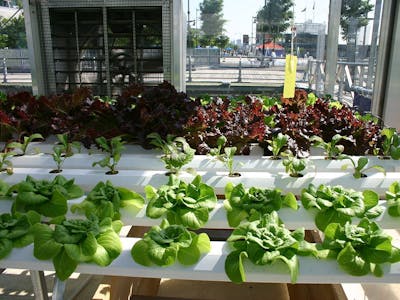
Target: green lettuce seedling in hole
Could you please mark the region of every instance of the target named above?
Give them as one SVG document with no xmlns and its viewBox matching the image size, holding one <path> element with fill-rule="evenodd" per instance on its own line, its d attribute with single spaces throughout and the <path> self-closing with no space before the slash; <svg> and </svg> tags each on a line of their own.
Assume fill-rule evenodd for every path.
<svg viewBox="0 0 400 300">
<path fill-rule="evenodd" d="M 38 133 L 34 133 L 29 136 L 24 136 L 22 141 L 20 142 L 12 142 L 8 143 L 6 147 L 10 149 L 18 149 L 22 152 L 20 153 L 15 155 L 25 155 L 28 147 L 30 143 L 34 141 L 39 139 L 42 140 L 44 139 L 42 135 Z"/>
<path fill-rule="evenodd" d="M 388 191 L 386 191 L 386 197 L 388 209 L 388 214 L 393 217 L 400 217 L 400 187 L 399 182 L 393 182 L 390 186 Z"/>
<path fill-rule="evenodd" d="M 9 188 L 9 193 L 17 193 L 12 207 L 13 211 L 27 212 L 27 211 L 31 210 L 35 211 L 44 216 L 49 217 L 58 217 L 66 214 L 68 210 L 67 200 L 77 198 L 83 196 L 83 191 L 79 186 L 74 183 L 74 179 L 68 180 L 62 176 L 58 175 L 51 181 L 45 180 L 37 180 L 30 176 L 27 176 L 25 180 Z"/>
<path fill-rule="evenodd" d="M 183 137 L 175 137 L 172 135 L 168 134 L 164 141 L 158 133 L 150 133 L 147 137 L 150 141 L 150 143 L 159 149 L 162 150 L 163 154 L 160 159 L 165 163 L 165 168 L 170 171 L 166 175 L 174 174 L 178 174 L 184 166 L 191 162 L 194 156 L 195 152 Z M 193 171 L 189 169 L 190 173 Z"/>
<path fill-rule="evenodd" d="M 0 179 L 0 197 L 5 196 L 8 194 L 9 188 L 10 187 L 7 183 Z"/>
<path fill-rule="evenodd" d="M 271 265 L 279 262 L 285 264 L 289 270 L 292 284 L 297 281 L 299 270 L 299 264 L 297 255 L 318 255 L 316 247 L 308 243 L 304 239 L 304 229 L 300 228 L 292 232 L 287 229 L 281 224 L 277 213 L 275 211 L 270 214 L 263 215 L 259 220 L 244 223 L 235 229 L 227 240 L 233 249 L 228 255 L 225 262 L 225 271 L 230 280 L 235 283 L 241 283 L 246 281 L 244 266 L 244 260 L 247 259 L 256 265 Z"/>
<path fill-rule="evenodd" d="M 341 186 L 330 187 L 332 186 L 320 185 L 317 189 L 314 185 L 310 184 L 308 188 L 303 189 L 301 193 L 301 200 L 303 207 L 307 210 L 312 210 L 316 211 L 315 218 L 315 223 L 318 229 L 323 230 L 331 223 L 338 223 L 343 225 L 347 222 L 351 222 L 352 218 L 356 217 L 361 218 L 365 217 L 370 218 L 375 218 L 381 215 L 383 211 L 383 207 L 379 206 L 379 195 L 375 192 L 371 190 L 366 190 L 362 192 L 358 192 L 352 189 L 346 189 Z"/>
<path fill-rule="evenodd" d="M 277 189 L 262 189 L 254 187 L 247 189 L 244 188 L 243 184 L 239 184 L 235 186 L 231 183 L 228 183 L 225 188 L 225 195 L 226 199 L 224 202 L 224 206 L 227 212 L 227 216 L 228 222 L 231 227 L 236 227 L 244 220 L 252 221 L 258 219 L 264 214 L 279 210 L 283 207 L 289 207 L 297 211 L 298 207 L 296 197 L 291 193 L 287 193 L 286 195 L 282 195 L 281 190 Z"/>
<path fill-rule="evenodd" d="M 62 220 L 55 225 L 41 224 L 36 224 L 31 228 L 34 235 L 34 256 L 40 260 L 52 260 L 56 272 L 56 276 L 63 281 L 69 278 L 71 274 L 75 271 L 79 263 L 94 263 L 100 266 L 108 266 L 113 260 L 119 256 L 122 250 L 122 244 L 118 234 L 122 226 L 122 221 L 111 221 L 110 217 L 99 221 L 94 215 L 89 219 L 78 219 Z"/>
<path fill-rule="evenodd" d="M 131 255 L 136 263 L 146 266 L 156 265 L 165 267 L 173 264 L 177 261 L 183 265 L 192 265 L 198 262 L 202 254 L 210 252 L 210 239 L 206 233 L 197 234 L 187 230 L 183 225 L 169 225 L 168 221 L 163 220 L 160 226 L 153 226 L 144 236 L 141 240 L 135 243 L 131 250 Z"/>
<path fill-rule="evenodd" d="M 238 177 L 242 175 L 234 170 L 235 166 L 234 160 L 234 156 L 237 150 L 237 147 L 223 147 L 227 144 L 227 140 L 225 136 L 220 136 L 217 141 L 217 148 L 214 148 L 210 149 L 210 153 L 209 154 L 215 159 L 223 163 L 226 168 L 227 168 L 229 177 Z"/>
<path fill-rule="evenodd" d="M 350 160 L 351 164 L 353 168 L 353 177 L 357 179 L 366 177 L 368 176 L 364 173 L 372 169 L 376 169 L 377 171 L 381 172 L 385 175 L 386 175 L 386 171 L 383 167 L 379 165 L 375 165 L 367 167 L 369 160 L 367 157 L 359 157 L 357 161 L 352 157 L 350 156 L 343 156 L 342 159 L 345 160 Z M 342 170 L 346 170 L 349 166 L 349 164 L 343 164 L 341 168 Z"/>
<path fill-rule="evenodd" d="M 145 186 L 145 191 L 146 197 L 149 202 L 146 209 L 146 215 L 151 218 L 155 218 L 166 217 L 170 224 L 174 224 L 183 225 L 194 230 L 198 229 L 205 225 L 209 218 L 209 214 L 214 208 L 217 202 L 217 198 L 212 187 L 202 182 L 200 175 L 195 177 L 191 183 L 186 183 L 172 174 L 167 185 L 162 185 L 157 189 L 149 185 Z"/>
<path fill-rule="evenodd" d="M 336 223 L 329 224 L 324 231 L 324 240 L 321 247 L 329 250 L 328 257 L 335 258 L 342 269 L 347 273 L 354 276 L 363 276 L 371 273 L 379 278 L 384 275 L 382 264 L 389 263 L 394 263 L 400 261 L 400 250 L 392 245 L 392 238 L 381 229 L 377 223 L 369 221 L 365 218 L 360 221 L 358 225 L 351 224 L 348 222 L 343 225 Z"/>
<path fill-rule="evenodd" d="M 346 140 L 352 142 L 354 142 L 354 140 L 348 137 L 342 136 L 339 134 L 335 134 L 332 138 L 330 142 L 325 142 L 321 137 L 317 136 L 313 136 L 310 138 L 310 142 L 312 142 L 314 146 L 323 149 L 325 154 L 325 159 L 340 159 L 341 156 L 344 150 L 344 146 L 342 145 L 338 145 L 338 143 L 342 140 Z"/>
<path fill-rule="evenodd" d="M 97 165 L 102 167 L 106 167 L 110 170 L 105 173 L 108 175 L 113 175 L 118 174 L 116 167 L 121 157 L 122 152 L 124 149 L 122 138 L 121 136 L 117 136 L 112 138 L 108 140 L 104 137 L 99 137 L 95 139 L 96 143 L 102 151 L 106 153 L 106 156 L 101 160 L 92 164 L 93 167 Z"/>
<path fill-rule="evenodd" d="M 141 210 L 144 205 L 144 199 L 140 194 L 123 187 L 114 187 L 110 181 L 100 182 L 90 191 L 85 200 L 78 204 L 71 205 L 71 211 L 74 213 L 78 212 L 83 213 L 88 217 L 92 214 L 94 214 L 101 220 L 107 217 L 111 217 L 114 221 L 121 218 L 120 209 L 124 209 L 134 216 Z"/>
<path fill-rule="evenodd" d="M 81 144 L 77 141 L 71 142 L 68 139 L 68 135 L 66 134 L 57 134 L 58 143 L 54 146 L 53 147 L 53 151 L 52 155 L 53 159 L 56 164 L 56 169 L 49 172 L 52 173 L 61 173 L 62 171 L 62 166 L 66 159 L 69 157 L 73 156 L 74 152 L 73 150 L 74 148 L 79 152 L 81 148 Z"/>
<path fill-rule="evenodd" d="M 302 158 L 298 158 L 289 150 L 286 151 L 281 154 L 286 157 L 282 162 L 282 163 L 285 167 L 285 171 L 289 174 L 289 176 L 297 178 L 302 177 L 304 176 L 301 172 L 302 171 L 306 168 L 306 159 Z"/>
<path fill-rule="evenodd" d="M 383 138 L 382 146 L 382 150 L 383 158 L 391 158 L 396 160 L 400 159 L 400 138 L 395 128 L 385 128 L 381 130 L 381 135 Z"/>
<path fill-rule="evenodd" d="M 14 214 L 4 213 L 0 215 L 0 260 L 10 254 L 13 248 L 21 248 L 33 243 L 33 235 L 31 230 L 31 226 L 39 222 L 41 218 L 40 215 L 32 211 L 30 211 L 25 214 L 17 213 Z"/>
<path fill-rule="evenodd" d="M 271 159 L 276 160 L 280 159 L 280 155 L 284 148 L 285 147 L 287 146 L 287 141 L 288 143 L 289 136 L 285 134 L 285 135 L 281 133 L 277 133 L 279 134 L 271 139 L 273 140 L 268 140 L 269 144 L 268 148 L 272 153 Z"/>
<path fill-rule="evenodd" d="M 11 160 L 9 159 L 15 155 L 15 152 L 10 151 L 8 152 L 1 152 L 0 155 L 0 172 L 5 172 L 9 175 L 12 175 L 13 173 L 13 165 Z"/>
</svg>

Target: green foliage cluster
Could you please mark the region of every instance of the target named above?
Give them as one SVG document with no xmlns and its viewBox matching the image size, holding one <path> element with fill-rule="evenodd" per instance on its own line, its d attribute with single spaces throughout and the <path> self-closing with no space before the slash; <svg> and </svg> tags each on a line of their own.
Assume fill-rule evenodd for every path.
<svg viewBox="0 0 400 300">
<path fill-rule="evenodd" d="M 4 213 L 0 215 L 0 260 L 8 255 L 9 255 L 14 247 L 19 248 L 25 247 L 33 242 L 33 233 L 30 227 L 39 222 L 41 218 L 40 215 L 32 211 L 30 211 L 25 214 L 17 213 L 14 214 Z"/>
<path fill-rule="evenodd" d="M 297 211 L 298 207 L 296 197 L 291 193 L 283 195 L 279 189 L 263 189 L 252 187 L 248 189 L 244 188 L 243 184 L 233 185 L 232 183 L 228 183 L 225 188 L 225 197 L 224 206 L 227 212 L 227 216 L 228 222 L 231 227 L 236 227 L 244 220 L 252 221 L 257 220 L 263 215 L 271 212 L 280 210 L 283 207 L 289 207 Z"/>
<path fill-rule="evenodd" d="M 301 193 L 301 201 L 305 209 L 316 210 L 315 223 L 318 228 L 323 231 L 331 223 L 337 223 L 343 225 L 347 222 L 350 222 L 353 217 L 364 218 L 375 218 L 381 215 L 384 209 L 379 204 L 379 195 L 371 190 L 366 190 L 362 192 L 358 192 L 351 189 L 346 189 L 340 186 L 330 187 L 332 186 L 320 185 L 317 189 L 314 185 L 310 184 L 308 188 L 304 188 Z"/>
<path fill-rule="evenodd" d="M 50 181 L 46 180 L 37 180 L 30 176 L 27 176 L 25 180 L 20 182 L 9 189 L 8 193 L 16 193 L 16 197 L 13 206 L 13 211 L 24 212 L 31 210 L 35 211 L 44 216 L 51 217 L 57 217 L 65 215 L 68 210 L 67 200 L 80 197 L 83 195 L 83 189 L 74 183 L 74 179 L 69 180 L 59 175 Z"/>
<path fill-rule="evenodd" d="M 122 138 L 121 136 L 117 136 L 110 139 L 106 139 L 106 138 L 102 136 L 95 139 L 96 143 L 101 150 L 105 152 L 105 157 L 101 160 L 92 164 L 93 167 L 97 165 L 104 168 L 105 167 L 110 170 L 105 173 L 109 175 L 114 175 L 118 173 L 116 167 L 120 159 L 122 154 L 122 150 L 124 149 Z"/>
<path fill-rule="evenodd" d="M 191 183 L 186 183 L 175 176 L 170 175 L 168 185 L 163 185 L 157 189 L 149 185 L 145 186 L 146 199 L 149 201 L 146 210 L 146 215 L 151 218 L 155 218 L 166 217 L 170 224 L 174 224 L 183 225 L 191 229 L 199 229 L 208 221 L 209 215 L 216 205 L 217 199 L 213 188 L 202 182 L 200 175 L 195 177 Z"/>
<path fill-rule="evenodd" d="M 12 19 L 0 19 L 0 27 L 1 31 L 0 36 L 0 48 L 4 48 L 8 47 L 10 49 L 27 49 L 27 45 L 24 16 L 20 16 Z"/>
<path fill-rule="evenodd" d="M 40 223 L 35 224 L 32 229 L 34 233 L 34 255 L 37 259 L 44 260 L 52 260 L 57 276 L 60 280 L 66 280 L 75 270 L 79 263 L 84 262 L 92 262 L 100 266 L 107 266 L 122 252 L 122 245 L 118 234 L 123 224 L 119 221 L 111 221 L 110 217 L 100 220 L 93 216 L 89 219 L 78 219 L 64 220 L 52 226 L 48 224 Z"/>
<path fill-rule="evenodd" d="M 123 187 L 114 187 L 110 181 L 99 182 L 89 193 L 84 200 L 78 204 L 71 205 L 71 210 L 73 213 L 78 212 L 83 213 L 88 217 L 93 214 L 97 216 L 101 220 L 107 217 L 111 218 L 113 220 L 117 220 L 121 218 L 120 207 L 130 212 L 134 215 L 144 206 L 144 199 L 140 194 Z"/>
<path fill-rule="evenodd" d="M 195 152 L 186 141 L 183 137 L 175 137 L 172 135 L 168 135 L 164 141 L 158 133 L 150 133 L 147 137 L 152 145 L 163 151 L 163 155 L 161 156 L 161 160 L 165 163 L 165 167 L 169 170 L 171 174 L 177 174 L 181 170 L 183 166 L 191 162 L 194 156 Z"/>
<path fill-rule="evenodd" d="M 197 234 L 186 229 L 185 226 L 179 225 L 170 225 L 167 220 L 163 220 L 160 226 L 153 226 L 144 236 L 141 240 L 135 243 L 131 250 L 131 254 L 134 261 L 142 265 L 147 266 L 157 265 L 158 266 L 168 266 L 174 264 L 177 259 L 182 265 L 192 265 L 198 262 L 202 253 L 206 253 L 210 251 L 210 241 L 208 235 L 204 233 Z"/>
<path fill-rule="evenodd" d="M 394 263 L 400 261 L 400 249 L 391 245 L 392 238 L 379 227 L 376 223 L 365 218 L 360 221 L 358 225 L 351 224 L 347 221 L 344 225 L 337 223 L 332 223 L 328 225 L 324 231 L 324 240 L 321 247 L 329 250 L 329 257 L 336 258 L 339 265 L 345 272 L 354 276 L 362 276 L 371 273 L 378 277 L 383 277 L 383 263 Z"/>
<path fill-rule="evenodd" d="M 298 229 L 292 232 L 284 227 L 280 222 L 278 215 L 275 211 L 270 214 L 265 214 L 258 220 L 244 223 L 235 229 L 227 240 L 234 249 L 227 257 L 225 263 L 225 270 L 230 280 L 236 283 L 241 283 L 246 281 L 244 266 L 244 260 L 247 259 L 256 265 L 270 265 L 279 262 L 283 262 L 289 268 L 292 283 L 296 282 L 299 271 L 299 264 L 297 255 L 318 254 L 308 244 L 304 239 L 304 228 Z"/>
</svg>

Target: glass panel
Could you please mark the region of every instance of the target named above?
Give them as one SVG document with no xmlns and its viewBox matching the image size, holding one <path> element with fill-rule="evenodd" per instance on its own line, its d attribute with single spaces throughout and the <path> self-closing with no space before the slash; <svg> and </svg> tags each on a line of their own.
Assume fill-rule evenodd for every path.
<svg viewBox="0 0 400 300">
<path fill-rule="evenodd" d="M 303 0 L 250 0 L 244 1 L 224 0 L 222 7 L 206 7 L 203 0 L 192 0 L 188 2 L 187 21 L 188 38 L 187 65 L 186 71 L 187 79 L 187 92 L 191 91 L 191 82 L 199 82 L 208 83 L 207 89 L 212 93 L 215 82 L 224 82 L 226 87 L 225 93 L 252 93 L 256 90 L 268 94 L 279 91 L 284 83 L 285 56 L 291 52 L 293 39 L 293 54 L 298 57 L 296 80 L 296 87 L 309 89 L 321 96 L 325 94 L 327 49 L 328 45 L 328 25 L 335 26 L 339 31 L 339 35 L 332 38 L 334 43 L 328 47 L 338 49 L 338 62 L 329 55 L 330 63 L 336 65 L 334 88 L 334 97 L 351 105 L 363 102 L 368 104 L 361 110 L 369 110 L 375 77 L 376 61 L 379 42 L 387 42 L 379 40 L 379 30 L 381 23 L 381 7 L 386 3 L 382 0 L 342 0 L 343 6 L 336 9 L 341 15 L 340 20 L 330 20 L 330 0 L 307 1 Z M 232 85 L 240 82 L 240 89 L 232 89 Z M 339 2 L 332 0 L 332 5 Z M 216 91 L 221 92 L 221 85 Z"/>
</svg>

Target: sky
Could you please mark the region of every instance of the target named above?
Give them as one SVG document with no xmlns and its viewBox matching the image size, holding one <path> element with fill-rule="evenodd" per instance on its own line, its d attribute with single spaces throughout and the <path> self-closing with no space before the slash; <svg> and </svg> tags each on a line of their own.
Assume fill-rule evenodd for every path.
<svg viewBox="0 0 400 300">
<path fill-rule="evenodd" d="M 226 34 L 232 40 L 242 39 L 243 34 L 248 34 L 250 37 L 252 32 L 252 17 L 256 15 L 258 10 L 262 8 L 264 4 L 264 0 L 224 0 L 224 6 L 223 10 L 224 18 L 227 22 L 225 24 Z M 295 23 L 302 23 L 306 20 L 312 19 L 314 23 L 327 23 L 329 11 L 329 0 L 294 0 L 295 6 L 294 11 L 295 19 Z M 187 13 L 188 1 L 189 1 L 190 13 L 190 19 L 193 20 L 196 18 L 196 9 L 198 9 L 197 16 L 199 20 L 200 16 L 199 4 L 203 1 L 201 0 L 183 0 L 183 5 L 185 13 Z M 315 2 L 315 10 L 312 9 Z M 255 25 L 253 31 L 255 37 Z M 198 24 L 198 28 L 200 28 L 200 24 Z"/>
</svg>

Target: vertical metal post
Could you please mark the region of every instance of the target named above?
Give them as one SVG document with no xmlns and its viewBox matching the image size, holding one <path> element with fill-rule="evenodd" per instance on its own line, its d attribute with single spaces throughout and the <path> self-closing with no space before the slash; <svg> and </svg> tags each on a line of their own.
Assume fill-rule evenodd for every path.
<svg viewBox="0 0 400 300">
<path fill-rule="evenodd" d="M 7 83 L 7 64 L 6 57 L 3 57 L 3 63 L 2 61 L 3 67 L 3 83 Z"/>
<path fill-rule="evenodd" d="M 325 93 L 333 95 L 334 94 L 334 90 L 336 78 L 336 73 L 338 54 L 338 43 L 339 29 L 341 10 L 342 0 L 330 0 L 328 30 L 327 42 L 326 63 L 325 72 L 326 76 L 325 83 Z"/>
<path fill-rule="evenodd" d="M 188 81 L 191 82 L 192 82 L 192 67 L 191 58 L 193 57 L 189 56 L 188 55 L 189 61 L 189 74 Z"/>
<path fill-rule="evenodd" d="M 56 277 L 54 280 L 54 285 L 53 289 L 52 300 L 63 300 L 64 296 L 65 288 L 65 281 L 62 281 L 60 280 Z"/>
<path fill-rule="evenodd" d="M 377 45 L 379 29 L 380 18 L 382 6 L 382 0 L 377 0 L 375 4 L 375 8 L 374 19 L 373 24 L 372 35 L 368 65 L 367 88 L 370 89 L 372 88 L 372 84 L 374 75 L 375 65 L 377 53 Z"/>
<path fill-rule="evenodd" d="M 239 83 L 242 82 L 242 65 L 241 56 L 239 59 L 239 66 L 238 81 Z"/>
<path fill-rule="evenodd" d="M 103 27 L 104 47 L 105 67 L 106 71 L 107 91 L 107 96 L 111 97 L 111 85 L 110 64 L 109 54 L 108 35 L 108 28 L 107 13 L 107 9 L 104 5 L 103 10 Z"/>
<path fill-rule="evenodd" d="M 37 300 L 48 300 L 47 289 L 47 288 L 43 271 L 31 270 L 30 269 L 31 279 L 33 286 L 35 298 Z"/>
<path fill-rule="evenodd" d="M 339 75 L 339 83 L 338 100 L 340 101 L 342 100 L 342 96 L 344 92 L 345 76 L 345 66 L 341 64 L 339 66 L 339 71 L 338 69 Z"/>
<path fill-rule="evenodd" d="M 137 53 L 136 34 L 136 15 L 134 9 L 132 12 L 132 43 L 134 64 L 134 68 L 135 80 L 134 78 L 135 83 L 138 83 L 138 74 L 137 57 Z"/>
<path fill-rule="evenodd" d="M 81 88 L 81 82 L 82 82 L 81 78 L 82 74 L 81 63 L 80 49 L 79 44 L 79 35 L 78 16 L 78 12 L 76 9 L 74 13 L 75 32 L 75 38 L 77 55 L 78 73 L 79 88 L 80 86 Z M 74 83 L 76 80 L 76 78 L 74 78 Z"/>
</svg>

